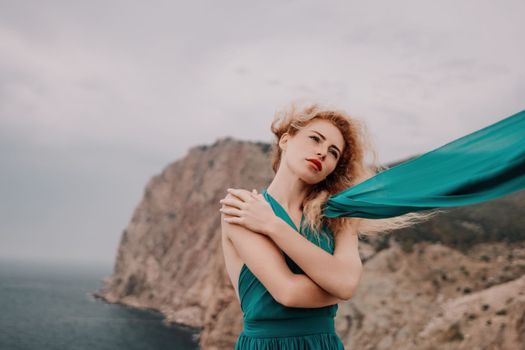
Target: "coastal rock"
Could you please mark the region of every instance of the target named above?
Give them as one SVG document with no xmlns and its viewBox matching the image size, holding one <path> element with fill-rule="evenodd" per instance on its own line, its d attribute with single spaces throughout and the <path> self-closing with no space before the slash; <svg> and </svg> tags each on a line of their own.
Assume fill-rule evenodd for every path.
<svg viewBox="0 0 525 350">
<path fill-rule="evenodd" d="M 112 303 L 119 303 L 136 308 L 157 310 L 166 316 L 165 323 L 176 323 L 201 329 L 200 344 L 202 349 L 229 349 L 242 328 L 242 313 L 224 266 L 221 244 L 219 201 L 225 196 L 227 187 L 263 189 L 271 180 L 273 173 L 268 164 L 269 144 L 238 141 L 224 137 L 211 146 L 199 146 L 191 148 L 185 157 L 169 165 L 158 175 L 152 177 L 145 187 L 143 199 L 136 208 L 128 225 L 122 234 L 112 275 L 104 279 L 103 288 L 94 295 Z"/>
<path fill-rule="evenodd" d="M 523 349 L 525 329 L 525 246 L 524 193 L 517 193 L 495 201 L 452 211 L 410 230 L 401 230 L 385 237 L 369 238 L 360 241 L 360 252 L 364 265 L 364 273 L 357 291 L 352 299 L 340 304 L 336 320 L 337 331 L 348 349 L 514 349 Z M 273 178 L 269 157 L 270 144 L 222 138 L 209 146 L 192 147 L 185 157 L 170 164 L 146 184 L 143 197 L 122 234 L 112 275 L 103 279 L 103 288 L 94 294 L 110 303 L 119 303 L 138 308 L 157 310 L 165 316 L 165 323 L 176 323 L 200 329 L 199 343 L 202 350 L 232 349 L 242 327 L 242 313 L 225 269 L 220 240 L 220 199 L 226 195 L 226 188 L 231 187 L 262 190 Z"/>
<path fill-rule="evenodd" d="M 352 299 L 341 304 L 336 319 L 338 332 L 349 349 L 405 349 L 409 350 L 432 349 L 519 349 L 523 344 L 525 305 L 525 246 L 523 242 L 509 245 L 505 243 L 479 243 L 477 254 L 466 255 L 452 248 L 436 243 L 417 243 L 411 253 L 406 253 L 392 240 L 391 246 L 379 252 L 365 263 L 363 275 L 357 291 Z"/>
</svg>

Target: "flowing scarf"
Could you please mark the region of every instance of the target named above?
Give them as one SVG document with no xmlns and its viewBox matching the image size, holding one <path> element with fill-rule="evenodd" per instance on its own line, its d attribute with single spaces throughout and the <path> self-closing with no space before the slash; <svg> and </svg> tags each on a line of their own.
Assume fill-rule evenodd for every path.
<svg viewBox="0 0 525 350">
<path fill-rule="evenodd" d="M 345 216 L 377 219 L 397 216 L 412 212 L 442 207 L 466 206 L 497 198 L 525 188 L 525 110 L 421 155 L 413 159 L 383 171 L 368 179 L 336 194 L 330 196 L 324 207 L 324 215 L 329 218 Z"/>
</svg>

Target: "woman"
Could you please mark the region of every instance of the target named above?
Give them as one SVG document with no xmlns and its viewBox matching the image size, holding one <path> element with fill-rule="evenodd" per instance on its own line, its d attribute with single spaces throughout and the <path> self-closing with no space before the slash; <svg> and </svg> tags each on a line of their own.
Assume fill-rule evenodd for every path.
<svg viewBox="0 0 525 350">
<path fill-rule="evenodd" d="M 227 270 L 239 298 L 244 315 L 244 329 L 236 344 L 236 349 L 342 349 L 343 345 L 335 333 L 333 321 L 339 300 L 349 300 L 358 285 L 362 269 L 357 248 L 357 233 L 383 233 L 428 219 L 438 212 L 413 213 L 433 208 L 469 205 L 493 199 L 525 188 L 525 110 L 404 163 L 375 175 L 380 168 L 373 169 L 365 166 L 364 151 L 373 151 L 359 122 L 338 111 L 326 111 L 314 105 L 300 110 L 294 109 L 276 117 L 271 127 L 277 141 L 273 149 L 273 169 L 276 174 L 269 187 L 260 194 L 230 188 L 221 208 L 222 241 Z"/>
<path fill-rule="evenodd" d="M 357 226 L 362 218 L 338 218 L 329 221 L 321 215 L 322 205 L 329 196 L 362 181 L 375 173 L 364 161 L 367 142 L 362 124 L 339 111 L 321 110 L 316 104 L 300 110 L 294 108 L 276 116 L 271 128 L 277 140 L 273 150 L 273 168 L 275 176 L 269 187 L 260 194 L 243 190 L 229 189 L 230 194 L 221 201 L 222 242 L 226 268 L 240 302 L 244 315 L 244 329 L 237 341 L 236 349 L 343 349 L 343 344 L 334 331 L 334 319 L 339 301 L 351 298 L 360 280 L 362 265 L 358 250 Z"/>
</svg>

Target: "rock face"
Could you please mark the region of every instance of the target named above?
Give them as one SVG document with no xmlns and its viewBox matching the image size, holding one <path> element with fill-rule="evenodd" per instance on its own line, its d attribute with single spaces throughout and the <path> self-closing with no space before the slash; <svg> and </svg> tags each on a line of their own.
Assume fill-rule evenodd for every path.
<svg viewBox="0 0 525 350">
<path fill-rule="evenodd" d="M 525 349 L 525 239 L 525 226 L 521 221 L 512 226 L 512 235 L 508 240 L 492 233 L 483 242 L 462 243 L 460 250 L 450 242 L 450 233 L 443 235 L 444 222 L 458 222 L 459 218 L 445 215 L 428 222 L 431 239 L 419 241 L 409 234 L 395 234 L 382 240 L 366 240 L 359 243 L 364 266 L 364 273 L 356 295 L 350 300 L 340 304 L 336 321 L 337 331 L 348 349 Z M 134 211 L 131 221 L 122 234 L 113 274 L 105 279 L 104 287 L 94 294 L 111 303 L 121 303 L 132 307 L 153 309 L 165 314 L 167 324 L 172 322 L 201 329 L 199 342 L 202 349 L 232 349 L 236 339 L 242 329 L 242 313 L 225 270 L 220 241 L 220 199 L 226 195 L 226 188 L 232 187 L 261 190 L 269 184 L 273 175 L 269 161 L 270 145 L 223 138 L 211 145 L 191 148 L 186 157 L 171 164 L 148 182 L 141 202 Z M 524 195 L 520 192 L 507 198 L 472 207 L 471 211 L 489 206 L 500 207 L 512 203 L 515 217 L 523 216 Z M 476 221 L 462 220 L 458 227 L 476 228 L 474 234 L 484 236 L 481 232 L 494 232 L 495 227 L 485 228 Z M 458 230 L 455 234 L 459 238 L 463 233 Z M 440 236 L 447 244 L 440 244 Z"/>
<path fill-rule="evenodd" d="M 143 199 L 134 211 L 131 221 L 122 234 L 113 274 L 105 280 L 105 286 L 94 295 L 113 303 L 121 303 L 134 307 L 158 310 L 165 315 L 167 324 L 172 322 L 202 329 L 200 343 L 202 349 L 230 349 L 242 327 L 242 314 L 225 269 L 221 246 L 219 200 L 225 196 L 227 187 L 252 188 L 261 189 L 272 180 L 273 173 L 268 164 L 269 144 L 241 142 L 226 138 L 219 140 L 211 146 L 200 146 L 192 148 L 184 158 L 169 165 L 158 175 L 154 176 L 146 186 Z"/>
<path fill-rule="evenodd" d="M 454 249 L 440 244 L 423 242 L 415 244 L 411 253 L 405 253 L 397 243 L 377 253 L 364 264 L 364 273 L 357 291 L 352 299 L 340 305 L 338 312 L 338 331 L 348 349 L 524 349 L 525 339 L 525 243 L 517 243 L 510 245 L 503 243 L 480 243 L 466 255 Z"/>
</svg>

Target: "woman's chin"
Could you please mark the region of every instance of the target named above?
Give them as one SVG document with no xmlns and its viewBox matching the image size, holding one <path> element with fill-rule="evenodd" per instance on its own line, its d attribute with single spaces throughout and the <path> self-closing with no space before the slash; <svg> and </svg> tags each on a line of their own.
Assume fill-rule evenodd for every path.
<svg viewBox="0 0 525 350">
<path fill-rule="evenodd" d="M 320 176 L 313 174 L 311 172 L 307 174 L 304 174 L 301 178 L 303 181 L 304 182 L 310 185 L 314 185 L 324 180 L 325 179 L 320 178 Z"/>
<path fill-rule="evenodd" d="M 324 180 L 320 175 L 318 170 L 314 169 L 309 165 L 306 167 L 294 167 L 294 173 L 305 183 L 309 185 L 314 185 Z"/>
<path fill-rule="evenodd" d="M 306 182 L 310 184 L 315 184 L 320 182 L 325 179 L 321 177 L 321 175 L 319 170 L 315 169 L 310 165 L 309 164 L 306 170 L 306 174 L 304 175 L 305 181 Z"/>
</svg>

